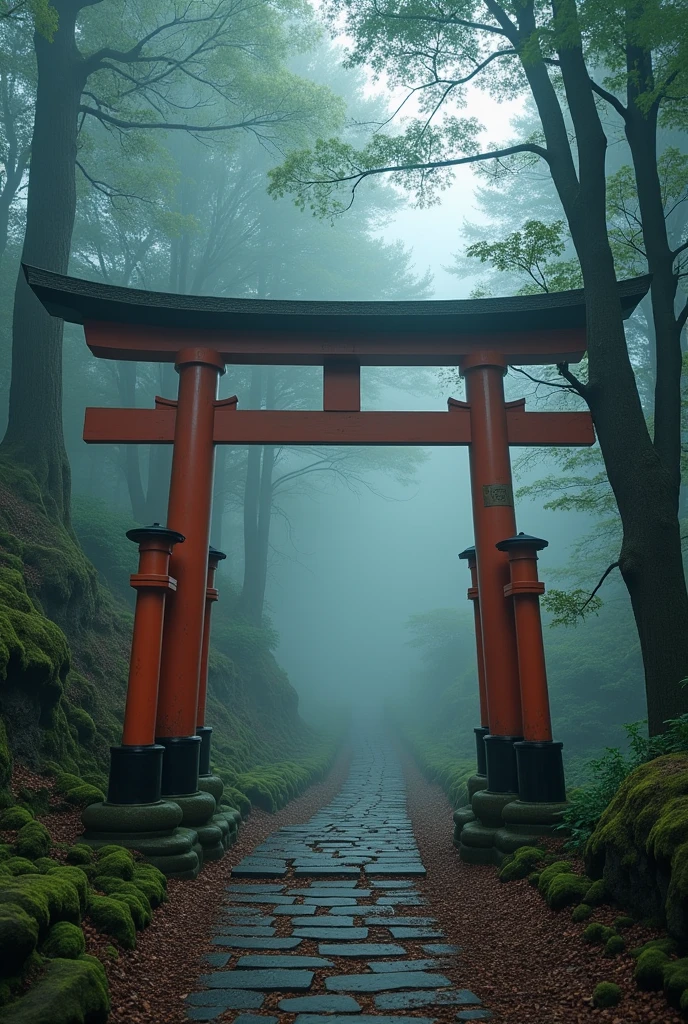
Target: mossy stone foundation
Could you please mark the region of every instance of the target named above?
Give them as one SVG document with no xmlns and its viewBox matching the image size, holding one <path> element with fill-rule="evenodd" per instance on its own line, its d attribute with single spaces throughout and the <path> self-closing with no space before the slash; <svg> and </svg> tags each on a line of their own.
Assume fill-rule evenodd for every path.
<svg viewBox="0 0 688 1024">
<path fill-rule="evenodd" d="M 96 849 L 114 843 L 129 849 L 139 851 L 147 862 L 151 863 L 169 877 L 195 878 L 200 870 L 203 853 L 199 859 L 197 847 L 198 839 L 195 831 L 182 827 L 183 811 L 175 801 L 164 800 L 151 804 L 126 805 L 103 802 L 88 805 L 82 813 L 82 821 L 85 827 L 85 831 L 80 841 Z"/>
<path fill-rule="evenodd" d="M 466 786 L 468 797 L 468 803 L 456 809 L 453 814 L 454 828 L 453 843 L 458 849 L 460 846 L 460 838 L 463 827 L 468 823 L 476 820 L 476 816 L 471 805 L 472 799 L 475 793 L 485 789 L 487 785 L 487 778 L 484 774 L 475 774 L 467 779 Z"/>
</svg>

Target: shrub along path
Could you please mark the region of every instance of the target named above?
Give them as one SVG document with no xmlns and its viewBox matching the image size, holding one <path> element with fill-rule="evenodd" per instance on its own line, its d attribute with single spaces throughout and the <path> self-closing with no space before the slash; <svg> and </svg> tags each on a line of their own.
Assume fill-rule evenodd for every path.
<svg viewBox="0 0 688 1024">
<path fill-rule="evenodd" d="M 458 947 L 449 942 L 418 887 L 425 874 L 406 809 L 406 796 L 401 767 L 391 748 L 360 743 L 349 776 L 339 795 L 304 826 L 283 827 L 235 867 L 213 934 L 214 953 L 205 956 L 207 968 L 186 1000 L 188 1020 L 234 1021 L 243 1024 L 344 1024 L 350 1014 L 362 1024 L 430 1024 L 434 1021 L 488 1020 L 492 1015 L 476 993 L 464 988 Z M 449 831 L 434 823 L 438 834 Z"/>
</svg>

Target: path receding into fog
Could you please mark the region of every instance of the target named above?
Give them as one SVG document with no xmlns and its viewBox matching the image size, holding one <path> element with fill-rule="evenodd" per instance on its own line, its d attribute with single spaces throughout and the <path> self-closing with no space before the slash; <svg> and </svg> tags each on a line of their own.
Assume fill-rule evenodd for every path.
<svg viewBox="0 0 688 1024">
<path fill-rule="evenodd" d="M 363 1024 L 431 1024 L 436 1020 L 482 1020 L 492 1016 L 475 993 L 455 986 L 443 970 L 455 971 L 459 947 L 448 944 L 428 905 L 415 889 L 413 877 L 426 876 L 406 810 L 404 780 L 399 762 L 390 748 L 361 744 L 354 757 L 349 776 L 338 796 L 306 824 L 286 827 L 275 832 L 234 868 L 225 901 L 212 931 L 217 953 L 207 954 L 208 972 L 199 977 L 197 990 L 187 996 L 187 1018 L 198 1021 L 234 1021 L 238 1024 L 343 1024 L 349 1016 Z"/>
</svg>

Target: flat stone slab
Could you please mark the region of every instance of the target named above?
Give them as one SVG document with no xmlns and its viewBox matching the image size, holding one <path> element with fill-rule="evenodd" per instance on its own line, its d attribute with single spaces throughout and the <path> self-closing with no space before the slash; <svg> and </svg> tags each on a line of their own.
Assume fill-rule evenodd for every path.
<svg viewBox="0 0 688 1024">
<path fill-rule="evenodd" d="M 398 972 L 400 973 L 345 975 L 325 978 L 325 987 L 330 991 L 382 992 L 397 989 L 413 988 L 433 990 L 444 987 L 449 987 L 453 984 L 449 979 L 440 974 L 425 972 Z"/>
<path fill-rule="evenodd" d="M 463 947 L 457 945 L 436 943 L 434 944 L 423 944 L 421 947 L 423 951 L 431 955 L 450 955 L 460 953 Z"/>
<path fill-rule="evenodd" d="M 232 902 L 237 904 L 242 903 L 251 903 L 279 905 L 290 905 L 295 903 L 295 897 L 271 894 L 254 894 L 237 894 L 232 896 Z"/>
<path fill-rule="evenodd" d="M 318 940 L 327 939 L 342 941 L 350 940 L 353 941 L 361 941 L 367 939 L 369 932 L 368 928 L 362 927 L 342 927 L 320 928 L 310 926 L 295 928 L 293 934 L 301 938 L 306 938 Z"/>
<path fill-rule="evenodd" d="M 429 927 L 420 927 L 416 928 L 410 927 L 396 927 L 388 924 L 389 929 L 394 939 L 418 939 L 420 938 L 433 939 L 445 938 L 445 934 L 440 930 Z"/>
<path fill-rule="evenodd" d="M 315 928 L 324 930 L 332 928 L 344 928 L 365 927 L 362 925 L 355 926 L 353 917 L 321 915 L 314 918 L 293 918 L 291 922 L 294 928 Z"/>
<path fill-rule="evenodd" d="M 187 996 L 185 1001 L 190 1006 L 218 1007 L 222 1009 L 259 1009 L 263 1004 L 265 997 L 262 992 L 227 988 L 221 990 L 215 989 L 210 991 L 194 992 Z"/>
<path fill-rule="evenodd" d="M 275 915 L 290 916 L 310 916 L 315 914 L 317 910 L 317 906 L 299 905 L 292 906 L 275 907 L 273 912 Z"/>
<path fill-rule="evenodd" d="M 348 889 L 344 892 L 333 892 L 331 888 L 322 888 L 318 886 L 313 886 L 308 888 L 294 888 L 287 891 L 288 895 L 309 897 L 312 898 L 335 898 L 352 900 L 352 899 L 371 896 L 371 889 Z"/>
<path fill-rule="evenodd" d="M 411 1024 L 434 1024 L 435 1018 L 383 1015 L 370 1015 L 362 1014 L 355 1017 L 357 1024 Z M 294 1024 L 344 1024 L 351 1019 L 345 1016 L 333 1015 L 302 1014 L 296 1017 Z"/>
<path fill-rule="evenodd" d="M 237 969 L 278 969 L 334 967 L 333 963 L 325 958 L 312 956 L 298 955 L 264 955 L 259 954 L 240 957 L 236 965 Z"/>
<path fill-rule="evenodd" d="M 257 991 L 307 991 L 311 986 L 314 975 L 312 971 L 304 970 L 289 970 L 281 969 L 257 970 L 237 970 L 223 971 L 203 976 L 199 979 L 201 984 L 213 989 L 251 989 Z"/>
<path fill-rule="evenodd" d="M 221 1015 L 225 1013 L 227 1007 L 210 1006 L 206 1007 L 188 1007 L 186 1015 L 188 1020 L 197 1021 L 209 1021 L 217 1019 Z"/>
<path fill-rule="evenodd" d="M 476 995 L 468 990 L 461 990 L 457 991 L 440 991 L 404 992 L 383 994 L 375 997 L 376 1008 L 397 1010 L 402 1009 L 411 1009 L 422 1006 L 436 1005 L 437 1006 L 479 1004 L 480 1000 Z"/>
<path fill-rule="evenodd" d="M 459 1011 L 456 1016 L 456 1019 L 460 1021 L 483 1020 L 487 1020 L 493 1016 L 492 1012 L 486 1009 L 472 1009 Z"/>
<path fill-rule="evenodd" d="M 348 890 L 352 889 L 357 885 L 356 881 L 346 880 L 323 880 L 319 882 L 317 887 L 328 891 L 336 889 L 344 889 Z M 333 891 L 332 895 L 337 895 Z M 348 892 L 344 894 L 349 894 Z"/>
<path fill-rule="evenodd" d="M 226 965 L 230 958 L 230 954 L 216 953 L 208 953 L 203 956 L 203 962 L 212 967 L 221 968 Z"/>
<path fill-rule="evenodd" d="M 331 875 L 354 876 L 358 876 L 360 872 L 359 868 L 347 866 L 337 867 L 322 866 L 309 868 L 303 866 L 299 866 L 294 869 L 294 877 L 323 876 Z"/>
<path fill-rule="evenodd" d="M 357 906 L 357 900 L 352 897 L 311 897 L 305 899 L 305 905 L 310 905 L 319 907 Z"/>
<path fill-rule="evenodd" d="M 351 996 L 321 995 L 289 998 L 280 1001 L 278 1005 L 279 1009 L 285 1012 L 306 1013 L 358 1013 L 362 1010 L 360 1004 Z"/>
<path fill-rule="evenodd" d="M 403 956 L 407 951 L 397 944 L 387 943 L 335 944 L 321 943 L 318 948 L 318 952 L 324 956 L 343 956 L 360 958 L 375 957 Z"/>
<path fill-rule="evenodd" d="M 231 884 L 225 887 L 226 891 L 234 893 L 254 894 L 261 893 L 273 893 L 278 894 L 284 891 L 286 885 L 270 884 Z"/>
<path fill-rule="evenodd" d="M 283 938 L 279 937 L 267 938 L 252 937 L 240 938 L 230 938 L 216 937 L 211 940 L 213 945 L 219 945 L 228 948 L 262 950 L 293 949 L 297 947 L 301 944 L 302 940 L 298 938 Z"/>
<path fill-rule="evenodd" d="M 218 937 L 226 936 L 233 937 L 239 936 L 248 937 L 270 937 L 275 935 L 276 929 L 271 927 L 246 925 L 231 927 L 222 926 L 220 930 L 216 933 Z"/>
<path fill-rule="evenodd" d="M 376 973 L 395 973 L 409 971 L 431 971 L 441 966 L 441 961 L 434 959 L 419 959 L 402 961 L 398 960 L 386 962 L 372 962 L 365 965 L 371 970 Z"/>
</svg>

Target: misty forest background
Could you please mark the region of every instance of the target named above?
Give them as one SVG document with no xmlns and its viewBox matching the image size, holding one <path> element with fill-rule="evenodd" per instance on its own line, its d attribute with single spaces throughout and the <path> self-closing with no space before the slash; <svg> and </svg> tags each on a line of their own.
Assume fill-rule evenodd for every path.
<svg viewBox="0 0 688 1024">
<path fill-rule="evenodd" d="M 288 186 L 268 193 L 269 171 L 328 137 L 359 147 L 398 105 L 394 82 L 375 83 L 364 66 L 345 66 L 341 40 L 333 41 L 308 3 L 226 0 L 191 3 L 62 0 L 24 5 L 0 22 L 0 423 L 6 424 L 11 400 L 24 411 L 0 447 L 0 613 L 2 620 L 0 706 L 14 754 L 35 766 L 58 765 L 103 787 L 108 743 L 119 741 L 133 596 L 127 582 L 137 558 L 125 530 L 165 518 L 171 451 L 163 446 L 86 446 L 81 439 L 85 405 L 152 407 L 155 395 L 176 396 L 176 375 L 170 366 L 98 361 L 86 349 L 81 328 L 65 325 L 63 355 L 18 278 L 20 260 L 113 285 L 192 294 L 323 300 L 455 298 L 580 287 L 581 273 L 552 180 L 538 163 L 503 164 L 500 171 L 463 168 L 434 207 L 413 208 L 400 182 L 378 177 L 359 189 L 351 208 L 330 218 L 299 209 Z M 211 542 L 229 555 L 217 574 L 221 600 L 214 610 L 210 723 L 216 728 L 215 757 L 231 798 L 276 806 L 328 765 L 335 738 L 349 716 L 391 716 L 428 767 L 450 760 L 472 769 L 478 712 L 475 650 L 466 566 L 456 555 L 473 541 L 466 450 L 244 448 L 218 447 Z M 539 570 L 548 587 L 545 636 L 555 736 L 563 740 L 569 783 L 580 783 L 604 747 L 626 746 L 623 725 L 647 718 L 643 661 L 626 585 L 613 569 L 583 619 L 576 611 L 620 552 L 621 522 L 598 446 L 585 451 L 514 451 L 518 528 L 549 539 Z M 609 219 L 619 279 L 647 271 L 638 208 L 620 116 L 606 115 Z M 243 408 L 318 408 L 322 385 L 320 368 L 227 367 L 220 397 L 236 394 Z M 372 369 L 363 371 L 363 409 L 441 409 L 464 392 L 457 372 Z M 688 223 L 688 148 L 682 127 L 668 124 L 658 129 L 665 221 L 674 246 L 682 245 Z M 468 112 L 491 125 L 492 135 L 535 137 L 540 129 L 529 98 L 484 96 L 476 89 L 468 98 Z M 628 347 L 645 417 L 653 423 L 656 368 L 650 297 L 627 324 Z M 554 368 L 527 375 L 515 368 L 506 379 L 507 399 L 526 396 L 529 408 L 586 408 L 580 396 L 559 386 Z M 43 360 L 33 341 L 40 335 L 50 354 Z M 686 490 L 681 485 L 680 520 L 686 521 Z M 289 764 L 288 780 L 266 766 Z M 55 196 L 73 198 L 71 215 Z"/>
</svg>

